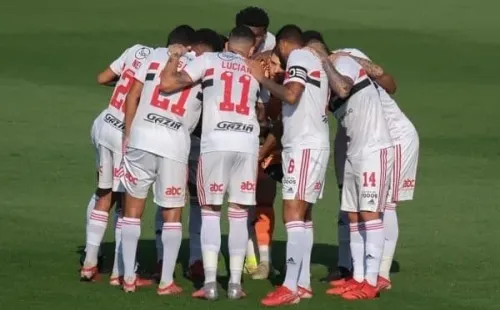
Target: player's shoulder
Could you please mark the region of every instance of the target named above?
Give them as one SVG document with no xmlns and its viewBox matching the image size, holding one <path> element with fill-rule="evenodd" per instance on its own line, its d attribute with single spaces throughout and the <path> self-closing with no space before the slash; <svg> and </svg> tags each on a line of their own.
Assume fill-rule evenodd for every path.
<svg viewBox="0 0 500 310">
<path fill-rule="evenodd" d="M 154 50 L 154 48 L 140 44 L 135 44 L 127 49 L 128 55 L 137 60 L 143 60 L 147 58 L 151 55 Z"/>
<path fill-rule="evenodd" d="M 293 65 L 303 66 L 309 70 L 310 70 L 317 67 L 320 68 L 321 66 L 321 62 L 320 60 L 311 50 L 303 48 L 304 49 L 297 49 L 291 52 L 290 56 L 289 54 L 288 65 L 294 66 Z"/>
<path fill-rule="evenodd" d="M 355 57 L 364 58 L 362 59 L 370 60 L 370 58 L 363 52 L 359 49 L 353 48 L 343 48 L 333 51 L 334 52 L 345 52 Z"/>
</svg>

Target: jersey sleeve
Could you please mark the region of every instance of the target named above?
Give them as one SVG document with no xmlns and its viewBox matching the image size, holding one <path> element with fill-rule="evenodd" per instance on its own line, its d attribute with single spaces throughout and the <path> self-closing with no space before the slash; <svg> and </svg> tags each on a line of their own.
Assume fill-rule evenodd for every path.
<svg viewBox="0 0 500 310">
<path fill-rule="evenodd" d="M 197 82 L 197 81 L 201 80 L 204 75 L 207 68 L 207 64 L 208 60 L 205 54 L 202 55 L 198 57 L 197 57 L 186 65 L 182 71 L 186 72 L 193 82 Z"/>
<path fill-rule="evenodd" d="M 150 66 L 151 60 L 153 57 L 149 56 L 141 66 L 136 72 L 134 76 L 134 79 L 144 84 L 146 78 L 147 72 Z"/>
<path fill-rule="evenodd" d="M 368 56 L 358 49 L 352 48 L 344 50 L 347 52 L 351 55 L 355 57 L 357 57 L 363 59 L 371 61 L 370 60 L 370 58 Z"/>
<path fill-rule="evenodd" d="M 345 56 L 347 57 L 340 57 L 335 61 L 334 65 L 337 71 L 342 75 L 349 78 L 354 82 L 357 78 L 359 73 L 359 65 L 352 58 Z"/>
<path fill-rule="evenodd" d="M 296 50 L 291 53 L 287 62 L 286 75 L 284 83 L 285 84 L 292 82 L 297 82 L 305 86 L 307 81 L 308 73 L 310 66 L 310 57 L 308 57 L 307 52 L 300 50 Z"/>
<path fill-rule="evenodd" d="M 127 48 L 120 56 L 120 57 L 115 60 L 111 63 L 109 67 L 116 75 L 121 75 L 122 72 L 126 61 L 127 55 L 130 49 L 131 48 Z"/>
</svg>

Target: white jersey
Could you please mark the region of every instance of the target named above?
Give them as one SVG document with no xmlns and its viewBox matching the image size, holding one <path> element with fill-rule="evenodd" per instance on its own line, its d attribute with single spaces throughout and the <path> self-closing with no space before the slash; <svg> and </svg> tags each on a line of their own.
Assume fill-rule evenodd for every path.
<svg viewBox="0 0 500 310">
<path fill-rule="evenodd" d="M 256 104 L 258 100 L 260 88 L 257 80 L 251 75 L 243 57 L 230 51 L 221 53 L 205 53 L 188 64 L 184 69 L 193 81 L 201 81 L 203 92 L 203 107 L 201 145 L 201 154 L 216 151 L 230 151 L 257 154 L 259 146 L 259 125 L 256 114 Z"/>
<path fill-rule="evenodd" d="M 320 59 L 314 55 L 311 51 L 304 49 L 298 49 L 291 53 L 287 62 L 286 74 L 284 84 L 295 82 L 302 84 L 305 88 L 299 102 L 293 105 L 283 102 L 282 107 L 282 120 L 284 128 L 282 143 L 284 149 L 290 148 L 297 149 L 329 149 L 329 133 L 328 118 L 326 114 L 329 94 L 330 91 L 326 74 L 323 69 Z"/>
<path fill-rule="evenodd" d="M 335 103 L 333 109 L 334 114 L 341 126 L 345 128 L 348 141 L 347 148 L 347 157 L 354 157 L 363 156 L 384 148 L 390 147 L 392 143 L 378 91 L 375 86 L 368 77 L 364 69 L 356 61 L 349 57 L 344 56 L 336 58 L 334 65 L 338 72 L 354 81 L 353 89 L 366 83 L 366 87 L 353 94 L 345 100 L 334 98 Z"/>
<path fill-rule="evenodd" d="M 268 51 L 273 50 L 276 44 L 276 40 L 274 35 L 270 32 L 267 32 L 266 35 L 264 42 L 255 50 L 255 53 L 260 53 Z"/>
<path fill-rule="evenodd" d="M 123 132 L 125 126 L 124 121 L 124 107 L 125 99 L 132 85 L 135 74 L 142 66 L 152 51 L 152 48 L 137 44 L 125 50 L 120 57 L 111 63 L 110 68 L 114 73 L 120 77 L 116 84 L 104 119 L 104 123 L 99 133 L 98 142 L 102 145 L 116 153 L 122 153 L 122 148 L 121 148 Z"/>
<path fill-rule="evenodd" d="M 401 110 L 396 102 L 382 87 L 378 87 L 379 92 L 384 114 L 388 125 L 390 134 L 393 141 L 395 143 L 402 140 L 406 137 L 416 135 L 416 129 L 412 123 Z M 353 55 L 353 56 L 368 60 L 371 59 L 365 54 L 358 49 L 350 48 L 341 49 L 336 51 L 346 52 Z"/>
<path fill-rule="evenodd" d="M 157 48 L 148 59 L 146 65 L 137 72 L 135 79 L 144 84 L 138 108 L 131 126 L 129 142 L 130 147 L 142 150 L 187 164 L 191 142 L 190 134 L 198 123 L 201 111 L 201 86 L 198 84 L 173 94 L 165 94 L 159 91 L 160 75 L 169 58 L 167 48 Z M 180 58 L 179 69 L 181 69 L 195 58 L 195 54 L 189 53 Z"/>
</svg>

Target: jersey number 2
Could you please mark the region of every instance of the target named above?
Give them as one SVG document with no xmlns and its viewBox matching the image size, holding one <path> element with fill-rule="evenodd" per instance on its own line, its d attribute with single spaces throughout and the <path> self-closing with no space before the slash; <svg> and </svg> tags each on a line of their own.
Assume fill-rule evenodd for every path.
<svg viewBox="0 0 500 310">
<path fill-rule="evenodd" d="M 231 101 L 233 86 L 233 73 L 229 71 L 226 71 L 221 74 L 221 79 L 224 84 L 224 90 L 223 101 L 221 102 L 219 107 L 221 111 L 235 112 L 239 114 L 245 115 L 249 115 L 250 109 L 248 103 L 251 78 L 249 75 L 242 75 L 238 80 L 239 83 L 242 84 L 242 88 L 240 100 L 239 104 L 236 104 Z"/>
<path fill-rule="evenodd" d="M 122 75 L 120 80 L 120 84 L 117 85 L 112 96 L 110 104 L 112 106 L 119 110 L 124 110 L 124 106 L 125 98 L 129 91 L 131 87 L 133 82 L 134 74 L 130 69 L 127 69 Z"/>
</svg>

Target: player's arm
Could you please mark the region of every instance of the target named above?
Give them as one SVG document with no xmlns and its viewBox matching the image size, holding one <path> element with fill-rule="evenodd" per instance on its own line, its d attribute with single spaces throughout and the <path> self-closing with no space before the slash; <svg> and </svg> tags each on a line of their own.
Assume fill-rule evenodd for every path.
<svg viewBox="0 0 500 310">
<path fill-rule="evenodd" d="M 362 58 L 348 54 L 347 55 L 349 56 L 361 65 L 366 72 L 370 78 L 376 79 L 384 75 L 384 72 L 383 68 L 379 65 L 367 59 Z"/>
<path fill-rule="evenodd" d="M 387 93 L 391 94 L 391 95 L 395 93 L 397 89 L 397 86 L 393 76 L 387 73 L 384 73 L 383 75 L 375 79 L 378 85 L 385 89 Z"/>
<path fill-rule="evenodd" d="M 180 59 L 187 51 L 186 47 L 178 44 L 173 45 L 169 46 L 169 58 L 165 67 L 160 75 L 160 90 L 166 93 L 172 93 L 191 85 L 198 81 L 193 79 L 191 75 L 186 70 L 178 71 Z M 190 63 L 196 62 L 195 60 Z"/>
<path fill-rule="evenodd" d="M 273 151 L 277 148 L 279 144 L 279 140 L 280 140 L 283 133 L 283 128 L 281 120 L 271 120 L 270 125 L 270 133 L 266 137 L 265 141 L 261 146 L 259 150 L 259 162 L 260 162 L 272 154 Z"/>
<path fill-rule="evenodd" d="M 130 90 L 127 95 L 125 102 L 125 115 L 124 119 L 125 125 L 125 138 L 129 137 L 131 126 L 137 110 L 140 99 L 141 94 L 143 87 L 143 83 L 136 79 L 133 83 Z"/>
<path fill-rule="evenodd" d="M 329 58 L 322 58 L 321 60 L 323 68 L 328 78 L 329 83 L 330 87 L 340 98 L 344 98 L 348 97 L 352 88 L 354 84 L 354 80 L 355 78 L 343 75 L 336 69 L 332 62 Z"/>
<path fill-rule="evenodd" d="M 109 67 L 105 69 L 105 70 L 98 74 L 97 79 L 97 83 L 101 85 L 109 86 L 113 86 L 117 82 L 119 78 L 119 74 L 117 74 Z"/>
<path fill-rule="evenodd" d="M 294 81 L 290 81 L 284 85 L 281 85 L 270 79 L 265 76 L 265 71 L 262 67 L 260 61 L 251 60 L 247 60 L 246 63 L 249 68 L 251 73 L 257 80 L 261 84 L 263 88 L 267 89 L 272 95 L 285 102 L 293 105 L 299 102 L 300 99 L 305 87 L 305 81 L 304 84 Z M 307 76 L 307 72 L 304 78 L 304 80 Z"/>
</svg>

